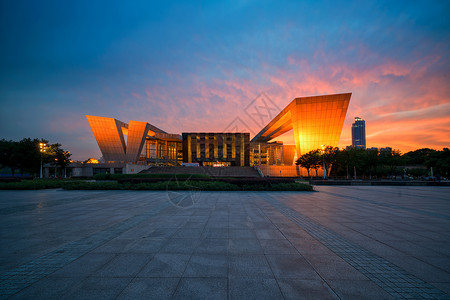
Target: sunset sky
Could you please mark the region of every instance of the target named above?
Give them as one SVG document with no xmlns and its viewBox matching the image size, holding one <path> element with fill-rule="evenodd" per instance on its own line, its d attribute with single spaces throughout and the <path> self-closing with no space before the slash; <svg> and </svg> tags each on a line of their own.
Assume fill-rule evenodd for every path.
<svg viewBox="0 0 450 300">
<path fill-rule="evenodd" d="M 78 160 L 102 156 L 84 115 L 112 117 L 125 122 L 129 120 L 146 121 L 170 133 L 193 132 L 218 132 L 237 127 L 254 135 L 275 115 L 296 97 L 353 92 L 339 144 L 340 148 L 351 144 L 351 124 L 356 116 L 366 119 L 367 147 L 391 147 L 405 152 L 424 147 L 439 149 L 450 145 L 450 1 L 188 1 L 33 1 L 7 0 L 0 2 L 0 138 L 18 140 L 24 137 L 46 138 L 52 143 L 60 142 Z M 286 136 L 283 140 L 288 143 L 294 139 Z M 265 111 L 261 106 L 265 103 L 270 109 Z"/>
</svg>

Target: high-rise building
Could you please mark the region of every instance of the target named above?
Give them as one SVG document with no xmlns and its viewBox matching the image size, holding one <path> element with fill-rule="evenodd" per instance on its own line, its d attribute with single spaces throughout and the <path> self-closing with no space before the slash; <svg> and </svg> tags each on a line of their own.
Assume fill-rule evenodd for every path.
<svg viewBox="0 0 450 300">
<path fill-rule="evenodd" d="M 365 122 L 366 121 L 358 117 L 355 117 L 355 121 L 352 125 L 352 146 L 356 148 L 361 148 L 365 149 L 366 147 L 365 123 Z"/>
</svg>

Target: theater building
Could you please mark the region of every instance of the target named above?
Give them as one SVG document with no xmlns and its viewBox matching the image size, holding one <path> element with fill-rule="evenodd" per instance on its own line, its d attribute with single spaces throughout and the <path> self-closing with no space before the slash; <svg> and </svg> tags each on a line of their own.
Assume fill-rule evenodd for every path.
<svg viewBox="0 0 450 300">
<path fill-rule="evenodd" d="M 295 98 L 256 135 L 250 140 L 249 132 L 187 132 L 180 134 L 168 133 L 150 123 L 130 120 L 128 124 L 113 118 L 94 116 L 86 116 L 103 156 L 104 163 L 114 163 L 179 166 L 185 164 L 197 164 L 201 166 L 235 166 L 272 165 L 277 166 L 288 165 L 293 166 L 296 158 L 312 150 L 319 149 L 323 146 L 337 146 L 350 100 L 351 93 L 315 96 Z M 295 145 L 286 145 L 274 139 L 290 131 L 294 135 Z"/>
</svg>

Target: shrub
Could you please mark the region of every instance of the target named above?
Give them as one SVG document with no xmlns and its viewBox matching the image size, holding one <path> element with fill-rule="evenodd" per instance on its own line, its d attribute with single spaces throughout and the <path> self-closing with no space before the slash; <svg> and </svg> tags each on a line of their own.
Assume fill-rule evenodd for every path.
<svg viewBox="0 0 450 300">
<path fill-rule="evenodd" d="M 0 185 L 0 189 L 3 190 L 29 190 L 48 189 L 61 188 L 65 183 L 65 181 L 61 180 L 36 179 L 32 180 L 25 180 L 18 182 L 7 182 L 9 183 L 1 182 Z"/>
<path fill-rule="evenodd" d="M 181 178 L 190 178 L 188 177 L 195 178 L 209 178 L 210 176 L 206 174 L 117 174 L 102 173 L 94 175 L 94 179 L 97 180 L 114 180 L 127 179 L 134 178 L 132 179 L 141 178 L 160 178 L 169 179 L 174 177 Z"/>
</svg>

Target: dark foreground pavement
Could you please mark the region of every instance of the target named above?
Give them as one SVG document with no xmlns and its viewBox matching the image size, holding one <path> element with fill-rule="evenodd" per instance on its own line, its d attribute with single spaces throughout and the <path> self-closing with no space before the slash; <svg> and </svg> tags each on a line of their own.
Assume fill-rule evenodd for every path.
<svg viewBox="0 0 450 300">
<path fill-rule="evenodd" d="M 202 299 L 359 299 L 424 298 L 450 299 L 450 187 L 338 187 L 317 187 L 318 192 L 225 192 L 73 191 L 54 190 L 38 191 L 0 191 L 0 298 L 25 299 L 171 299 L 187 298 Z"/>
</svg>

